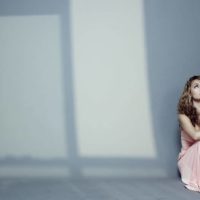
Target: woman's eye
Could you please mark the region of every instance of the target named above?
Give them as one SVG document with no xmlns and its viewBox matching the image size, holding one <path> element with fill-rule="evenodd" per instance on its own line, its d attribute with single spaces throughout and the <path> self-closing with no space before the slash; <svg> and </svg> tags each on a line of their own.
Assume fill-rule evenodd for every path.
<svg viewBox="0 0 200 200">
<path fill-rule="evenodd" d="M 198 85 L 195 85 L 194 88 L 198 87 Z"/>
</svg>

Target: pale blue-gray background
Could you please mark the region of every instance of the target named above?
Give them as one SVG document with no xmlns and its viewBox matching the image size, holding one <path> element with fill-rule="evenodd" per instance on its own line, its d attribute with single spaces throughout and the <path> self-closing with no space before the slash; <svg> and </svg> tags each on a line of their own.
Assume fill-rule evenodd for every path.
<svg viewBox="0 0 200 200">
<path fill-rule="evenodd" d="M 125 169 L 137 172 L 140 167 L 144 172 L 143 174 L 148 176 L 152 168 L 162 168 L 165 173 L 169 176 L 176 177 L 177 173 L 176 159 L 180 148 L 176 110 L 176 106 L 185 81 L 191 76 L 198 73 L 200 59 L 198 54 L 199 50 L 199 34 L 200 30 L 199 26 L 200 18 L 199 12 L 200 2 L 196 0 L 177 0 L 173 1 L 155 0 L 147 0 L 143 1 L 143 6 L 144 32 L 146 44 L 147 67 L 147 80 L 149 88 L 150 104 L 157 155 L 156 159 L 145 158 L 139 157 L 135 158 L 123 157 L 82 157 L 79 153 L 75 109 L 75 99 L 73 74 L 72 49 L 71 41 L 72 41 L 70 18 L 70 1 L 64 0 L 55 1 L 51 0 L 34 1 L 10 0 L 5 1 L 0 0 L 0 13 L 1 17 L 54 15 L 58 15 L 60 18 L 61 61 L 62 65 L 62 84 L 64 100 L 65 104 L 64 111 L 66 122 L 66 150 L 67 154 L 66 159 L 61 158 L 57 158 L 47 160 L 43 159 L 34 159 L 28 156 L 20 158 L 10 155 L 6 157 L 2 157 L 0 164 L 1 166 L 0 171 L 2 175 L 9 174 L 17 175 L 21 174 L 25 175 L 30 174 L 36 175 L 45 173 L 48 175 L 53 174 L 57 174 L 68 169 L 70 175 L 81 176 L 83 167 L 91 167 L 101 169 L 119 170 L 120 176 L 120 169 Z M 1 123 L 5 123 L 4 118 L 7 113 L 4 111 L 1 115 Z M 49 168 L 54 169 L 49 171 L 50 174 L 46 173 Z M 44 169 L 39 172 L 35 169 Z M 134 72 L 137 72 L 137 67 Z M 55 121 L 58 120 L 55 116 Z M 48 136 L 46 140 L 48 143 Z"/>
</svg>

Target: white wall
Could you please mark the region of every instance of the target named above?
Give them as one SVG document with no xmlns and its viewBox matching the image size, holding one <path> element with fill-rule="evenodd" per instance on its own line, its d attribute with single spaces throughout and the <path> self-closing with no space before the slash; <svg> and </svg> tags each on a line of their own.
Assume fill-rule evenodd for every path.
<svg viewBox="0 0 200 200">
<path fill-rule="evenodd" d="M 200 47 L 199 41 L 200 27 L 199 8 L 200 4 L 199 0 L 170 0 L 166 1 L 154 0 L 149 1 L 137 0 L 50 0 L 0 0 L 0 152 L 0 176 L 51 176 L 76 174 L 81 175 L 96 175 L 105 176 L 109 175 L 146 176 L 170 176 L 177 177 L 177 158 L 180 140 L 177 119 L 176 107 L 179 95 L 187 78 L 199 72 L 200 59 L 199 55 Z"/>
<path fill-rule="evenodd" d="M 95 0 L 73 0 L 71 6 L 72 20 L 71 20 L 73 60 L 75 89 L 75 100 L 77 120 L 78 140 L 81 156 L 106 157 L 131 157 L 156 158 L 156 152 L 149 103 L 148 82 L 145 50 L 144 31 L 143 9 L 142 0 L 128 0 L 124 1 L 118 0 L 105 0 L 101 1 Z"/>
<path fill-rule="evenodd" d="M 198 0 L 189 1 L 173 0 L 164 1 L 156 0 L 147 1 L 139 0 L 92 0 L 50 0 L 0 0 L 0 7 L 0 110 L 0 176 L 43 175 L 47 176 L 77 174 L 106 176 L 111 174 L 132 176 L 176 176 L 176 161 L 180 140 L 177 119 L 176 107 L 179 95 L 187 78 L 199 72 L 200 59 L 199 54 L 199 8 L 200 4 Z M 3 159 L 6 155 L 11 155 L 13 159 Z M 64 163 L 53 158 L 62 158 Z"/>
<path fill-rule="evenodd" d="M 142 1 L 138 0 L 116 1 L 112 0 L 106 1 L 88 1 L 72 0 L 71 5 L 71 24 L 72 46 L 75 92 L 75 101 L 79 152 L 81 156 L 126 157 L 156 157 L 149 105 L 149 99 L 146 66 Z M 0 144 L 1 148 L 0 156 L 30 156 L 36 158 L 43 158 L 66 157 L 66 136 L 64 110 L 62 83 L 60 35 L 60 25 L 59 16 L 53 15 L 45 16 L 20 16 L 0 17 L 1 35 L 0 57 L 1 73 L 1 94 L 0 103 L 1 109 Z"/>
<path fill-rule="evenodd" d="M 65 123 L 63 106 L 65 102 L 63 101 L 62 72 L 60 30 L 60 21 L 59 16 L 55 15 L 31 16 L 4 16 L 0 17 L 0 25 L 1 29 L 0 34 L 0 78 L 1 82 L 0 87 L 1 94 L 0 103 L 0 119 L 1 123 L 0 128 L 0 157 L 8 156 L 21 157 L 25 156 L 38 159 L 55 158 L 66 158 L 67 154 L 66 147 Z"/>
</svg>

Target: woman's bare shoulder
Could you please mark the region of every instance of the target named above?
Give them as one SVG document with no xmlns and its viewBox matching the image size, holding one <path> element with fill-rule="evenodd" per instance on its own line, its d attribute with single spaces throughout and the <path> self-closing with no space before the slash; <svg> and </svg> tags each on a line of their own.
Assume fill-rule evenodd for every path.
<svg viewBox="0 0 200 200">
<path fill-rule="evenodd" d="M 178 116 L 180 125 L 182 130 L 183 130 L 187 133 L 195 140 L 196 140 L 196 127 L 194 126 L 193 125 L 189 117 L 184 114 L 179 114 Z"/>
<path fill-rule="evenodd" d="M 191 121 L 189 117 L 187 115 L 183 114 L 178 114 L 178 118 L 180 123 L 182 124 L 186 124 L 191 126 L 192 124 L 193 128 L 198 129 L 200 129 L 200 127 L 197 125 L 193 126 Z"/>
<path fill-rule="evenodd" d="M 190 121 L 189 117 L 187 115 L 183 114 L 178 114 L 178 118 L 180 121 L 184 121 L 187 120 L 188 121 L 189 120 Z"/>
</svg>

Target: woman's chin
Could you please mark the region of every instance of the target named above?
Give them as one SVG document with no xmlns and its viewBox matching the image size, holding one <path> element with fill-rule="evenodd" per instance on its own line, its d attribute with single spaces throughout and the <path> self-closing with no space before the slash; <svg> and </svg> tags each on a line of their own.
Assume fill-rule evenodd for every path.
<svg viewBox="0 0 200 200">
<path fill-rule="evenodd" d="M 193 101 L 200 102 L 200 97 L 198 98 L 193 98 Z"/>
</svg>

